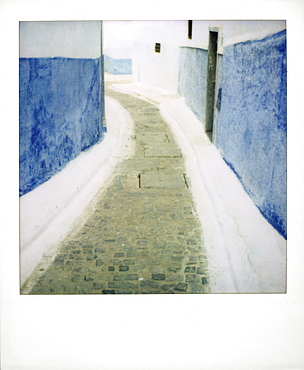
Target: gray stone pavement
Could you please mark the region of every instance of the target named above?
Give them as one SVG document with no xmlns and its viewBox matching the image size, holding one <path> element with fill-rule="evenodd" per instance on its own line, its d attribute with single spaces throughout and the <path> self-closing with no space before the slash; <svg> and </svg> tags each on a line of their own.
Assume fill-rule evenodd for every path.
<svg viewBox="0 0 304 370">
<path fill-rule="evenodd" d="M 135 156 L 124 160 L 116 168 L 114 178 L 105 192 L 98 193 L 91 204 L 86 221 L 80 226 L 72 231 L 63 242 L 54 260 L 48 268 L 44 268 L 42 263 L 30 279 L 32 289 L 25 294 L 102 294 L 209 293 L 208 265 L 204 248 L 201 229 L 187 182 L 182 154 L 176 144 L 168 125 L 164 122 L 155 106 L 142 100 L 107 89 L 107 94 L 118 101 L 130 113 L 135 125 Z"/>
</svg>

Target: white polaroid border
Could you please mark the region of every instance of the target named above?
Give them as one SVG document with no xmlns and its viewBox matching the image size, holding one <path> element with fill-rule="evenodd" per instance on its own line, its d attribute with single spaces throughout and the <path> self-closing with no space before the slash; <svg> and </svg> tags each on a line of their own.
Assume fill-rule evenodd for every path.
<svg viewBox="0 0 304 370">
<path fill-rule="evenodd" d="M 2 0 L 0 4 L 0 43 L 1 49 L 0 111 L 1 209 L 0 213 L 1 293 L 1 358 L 3 369 L 72 369 L 131 369 L 176 369 L 221 369 L 276 368 L 281 369 L 304 368 L 303 345 L 304 324 L 303 305 L 303 209 L 304 205 L 303 126 L 303 70 L 304 8 L 302 0 L 286 1 L 279 0 L 217 1 L 190 1 L 184 2 L 156 0 L 152 2 L 115 0 L 111 1 Z M 103 20 L 238 19 L 287 19 L 288 75 L 288 294 L 258 295 L 217 295 L 89 296 L 23 296 L 19 295 L 18 192 L 18 130 L 19 124 L 18 109 L 18 21 L 43 20 Z"/>
</svg>

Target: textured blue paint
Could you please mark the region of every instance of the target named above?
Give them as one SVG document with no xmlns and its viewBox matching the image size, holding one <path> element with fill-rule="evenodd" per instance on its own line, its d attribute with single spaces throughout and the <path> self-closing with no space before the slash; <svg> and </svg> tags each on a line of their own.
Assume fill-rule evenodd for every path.
<svg viewBox="0 0 304 370">
<path fill-rule="evenodd" d="M 207 81 L 207 61 L 208 51 L 202 49 L 182 47 L 180 50 L 179 71 L 179 94 L 184 97 L 187 105 L 203 123 L 205 119 L 206 91 Z"/>
<path fill-rule="evenodd" d="M 222 71 L 222 86 L 221 109 L 218 113 L 216 129 L 216 144 L 226 161 L 237 175 L 246 190 L 267 220 L 286 238 L 286 145 L 287 127 L 286 100 L 287 94 L 286 73 L 286 30 L 261 40 L 245 42 L 226 47 L 224 51 Z"/>
<path fill-rule="evenodd" d="M 222 104 L 222 88 L 221 84 L 222 78 L 222 68 L 223 56 L 222 54 L 218 54 L 217 59 L 216 79 L 215 94 L 215 107 L 214 111 L 213 132 L 213 139 L 212 137 L 213 143 L 217 144 L 216 143 L 216 126 L 217 128 L 220 113 Z"/>
<path fill-rule="evenodd" d="M 132 59 L 114 59 L 106 55 L 103 56 L 104 60 L 104 64 L 105 72 L 107 72 L 113 74 L 132 74 Z"/>
<path fill-rule="evenodd" d="M 24 195 L 46 181 L 59 171 L 70 161 L 75 158 L 83 151 L 100 141 L 103 136 L 102 130 L 103 96 L 101 92 L 102 82 L 100 58 L 94 59 L 47 58 L 20 58 L 20 195 Z"/>
<path fill-rule="evenodd" d="M 114 60 L 108 56 L 107 55 L 103 55 L 104 71 L 111 74 L 114 74 Z"/>
</svg>

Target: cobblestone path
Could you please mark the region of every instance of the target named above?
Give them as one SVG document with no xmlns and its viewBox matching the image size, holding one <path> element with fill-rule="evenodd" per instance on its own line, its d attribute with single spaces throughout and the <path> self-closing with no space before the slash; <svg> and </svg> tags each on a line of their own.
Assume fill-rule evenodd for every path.
<svg viewBox="0 0 304 370">
<path fill-rule="evenodd" d="M 134 97 L 108 90 L 106 94 L 119 101 L 122 106 L 128 110 L 134 121 L 135 127 L 135 156 L 125 160 L 118 165 L 111 185 L 102 195 L 97 194 L 94 205 L 87 220 L 81 228 L 71 233 L 62 244 L 60 251 L 51 265 L 44 271 L 40 271 L 40 275 L 29 294 L 109 294 L 162 293 L 208 293 L 208 268 L 201 236 L 201 228 L 194 208 L 191 193 L 188 187 L 182 155 L 174 140 L 168 125 L 162 119 L 156 106 Z"/>
</svg>

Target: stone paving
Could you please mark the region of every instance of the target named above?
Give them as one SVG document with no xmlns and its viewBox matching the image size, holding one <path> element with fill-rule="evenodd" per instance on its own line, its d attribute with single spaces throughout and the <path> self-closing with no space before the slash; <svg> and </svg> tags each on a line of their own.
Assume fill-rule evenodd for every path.
<svg viewBox="0 0 304 370">
<path fill-rule="evenodd" d="M 167 124 L 161 118 L 158 108 L 145 101 L 107 89 L 107 95 L 113 97 L 130 113 L 135 125 L 135 156 L 124 160 L 117 166 L 112 182 L 105 192 L 96 195 L 86 220 L 77 230 L 73 230 L 64 241 L 52 264 L 47 268 L 38 267 L 35 280 L 28 294 L 102 294 L 209 293 L 208 265 L 202 238 L 201 227 L 197 217 L 187 179 L 182 155 Z"/>
</svg>

